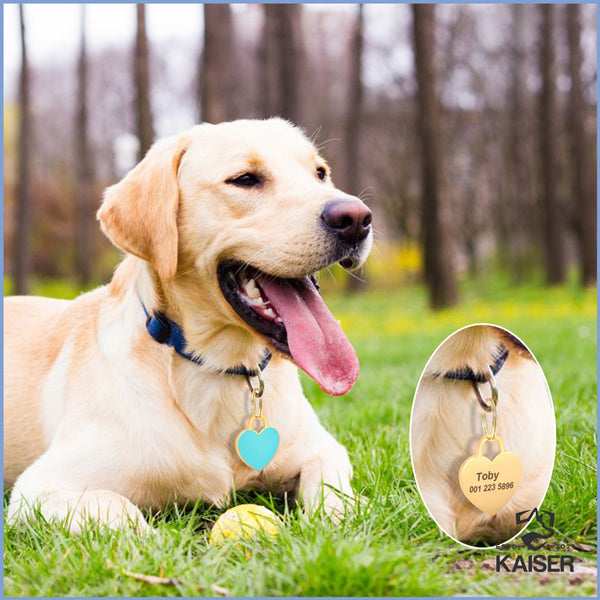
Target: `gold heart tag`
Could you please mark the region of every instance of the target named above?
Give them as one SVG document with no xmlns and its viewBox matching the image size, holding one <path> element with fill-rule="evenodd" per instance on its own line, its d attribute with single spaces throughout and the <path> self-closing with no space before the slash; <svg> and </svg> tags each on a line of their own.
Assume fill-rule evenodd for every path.
<svg viewBox="0 0 600 600">
<path fill-rule="evenodd" d="M 502 441 L 499 437 L 492 438 L 498 442 L 501 452 L 491 460 L 482 455 L 483 444 L 487 441 L 492 441 L 491 437 L 483 436 L 479 442 L 477 454 L 466 459 L 460 468 L 459 475 L 460 487 L 468 500 L 479 509 L 491 515 L 498 513 L 509 501 L 516 491 L 520 483 L 522 475 L 522 465 L 518 456 L 511 452 L 505 452 Z"/>
</svg>

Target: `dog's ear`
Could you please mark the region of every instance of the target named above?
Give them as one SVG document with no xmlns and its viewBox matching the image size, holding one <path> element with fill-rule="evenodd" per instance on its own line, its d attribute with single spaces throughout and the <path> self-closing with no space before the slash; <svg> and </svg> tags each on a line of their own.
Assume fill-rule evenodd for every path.
<svg viewBox="0 0 600 600">
<path fill-rule="evenodd" d="M 175 136 L 160 140 L 153 145 L 140 163 L 135 167 L 118 183 L 107 188 L 104 194 L 103 202 L 97 214 L 102 230 L 116 247 L 148 261 L 164 281 L 170 281 L 176 273 L 178 248 L 177 214 L 179 201 L 178 170 L 181 159 L 189 144 L 189 138 L 185 136 Z"/>
</svg>

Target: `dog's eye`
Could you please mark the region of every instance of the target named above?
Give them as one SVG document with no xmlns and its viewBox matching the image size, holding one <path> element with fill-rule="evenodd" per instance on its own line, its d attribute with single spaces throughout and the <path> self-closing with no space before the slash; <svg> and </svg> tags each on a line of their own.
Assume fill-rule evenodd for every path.
<svg viewBox="0 0 600 600">
<path fill-rule="evenodd" d="M 318 179 L 322 180 L 320 181 L 325 181 L 325 180 L 327 176 L 327 172 L 325 168 L 323 167 L 317 167 L 316 172 Z"/>
<path fill-rule="evenodd" d="M 237 177 L 233 178 L 227 180 L 226 183 L 236 185 L 242 187 L 254 187 L 259 185 L 262 183 L 262 179 L 258 176 L 252 173 L 245 173 Z"/>
</svg>

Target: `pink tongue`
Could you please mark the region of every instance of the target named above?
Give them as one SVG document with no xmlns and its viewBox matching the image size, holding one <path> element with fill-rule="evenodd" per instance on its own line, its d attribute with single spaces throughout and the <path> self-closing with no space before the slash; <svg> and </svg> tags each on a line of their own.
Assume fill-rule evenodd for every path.
<svg viewBox="0 0 600 600">
<path fill-rule="evenodd" d="M 341 328 L 321 298 L 312 282 L 307 278 L 292 282 L 282 279 L 270 279 L 261 277 L 257 279 L 266 295 L 286 326 L 288 344 L 293 360 L 330 395 L 343 395 L 351 389 L 358 376 L 359 364 L 355 351 Z"/>
</svg>

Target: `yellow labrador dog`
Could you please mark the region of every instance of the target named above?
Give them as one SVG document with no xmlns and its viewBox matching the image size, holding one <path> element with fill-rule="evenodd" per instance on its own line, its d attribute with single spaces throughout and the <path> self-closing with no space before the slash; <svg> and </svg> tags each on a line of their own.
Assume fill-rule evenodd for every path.
<svg viewBox="0 0 600 600">
<path fill-rule="evenodd" d="M 555 448 L 555 424 L 553 407 L 543 372 L 527 348 L 508 331 L 489 325 L 473 325 L 460 330 L 443 342 L 428 362 L 415 395 L 411 420 L 411 451 L 414 471 L 421 494 L 428 509 L 440 527 L 454 538 L 466 543 L 502 543 L 513 537 L 525 525 L 517 523 L 516 513 L 538 508 L 544 497 L 553 468 Z M 503 442 L 505 451 L 513 452 L 520 458 L 523 470 L 521 482 L 508 504 L 492 517 L 468 502 L 459 485 L 459 470 L 464 460 L 476 453 L 478 443 L 483 435 L 482 412 L 485 412 L 490 434 L 493 418 L 483 409 L 489 405 L 488 365 L 494 373 L 498 392 L 497 413 L 497 434 Z M 492 460 L 499 452 L 497 442 L 486 442 L 483 454 Z"/>
<path fill-rule="evenodd" d="M 98 215 L 103 231 L 116 246 L 127 253 L 109 284 L 71 301 L 16 296 L 5 300 L 4 486 L 13 486 L 8 518 L 25 518 L 37 504 L 45 518 L 68 518 L 72 530 L 77 531 L 88 516 L 114 527 L 133 522 L 140 528 L 147 528 L 140 509 L 161 509 L 175 501 L 197 500 L 224 503 L 232 489 L 293 489 L 309 507 L 322 501 L 330 513 L 341 510 L 344 495 L 351 496 L 351 468 L 346 450 L 324 429 L 304 396 L 295 364 L 333 396 L 348 392 L 358 376 L 358 358 L 340 326 L 321 300 L 313 273 L 338 261 L 347 269 L 362 265 L 371 247 L 371 212 L 361 201 L 334 188 L 326 162 L 299 129 L 280 119 L 199 125 L 182 135 L 160 140 L 122 181 L 107 189 Z M 263 416 L 280 434 L 280 446 L 271 462 L 262 470 L 251 469 L 236 453 L 236 438 L 253 414 L 248 386 L 261 366 L 264 380 Z"/>
</svg>

